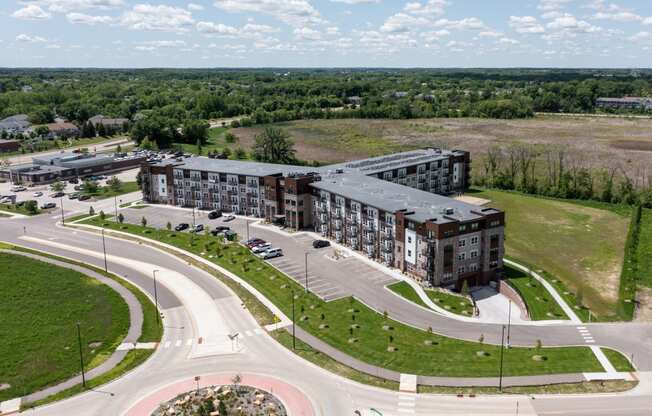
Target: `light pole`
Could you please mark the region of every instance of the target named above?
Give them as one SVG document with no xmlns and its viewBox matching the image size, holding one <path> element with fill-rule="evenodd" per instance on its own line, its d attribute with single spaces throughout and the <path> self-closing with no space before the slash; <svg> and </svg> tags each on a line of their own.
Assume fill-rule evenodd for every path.
<svg viewBox="0 0 652 416">
<path fill-rule="evenodd" d="M 104 233 L 104 228 L 103 226 L 101 230 L 102 240 L 103 250 L 104 262 L 104 266 L 105 272 L 109 273 L 108 272 L 108 268 L 107 261 L 106 249 Z"/>
<path fill-rule="evenodd" d="M 63 197 L 64 196 L 60 197 L 61 216 L 61 219 L 62 225 L 65 225 L 64 213 L 63 202 Z"/>
<path fill-rule="evenodd" d="M 502 387 L 503 369 L 503 365 L 504 345 L 505 329 L 505 325 L 503 325 L 502 328 L 501 343 L 500 360 L 499 381 L 499 392 L 502 392 Z"/>
<path fill-rule="evenodd" d="M 155 304 L 157 325 L 159 322 L 159 318 L 160 320 L 158 307 L 157 292 L 157 286 L 156 273 L 160 270 L 155 269 L 151 272 L 153 273 L 154 287 Z"/>
<path fill-rule="evenodd" d="M 293 350 L 297 349 L 296 348 L 295 329 L 295 293 L 293 289 L 292 291 L 292 334 Z"/>
<path fill-rule="evenodd" d="M 80 327 L 80 323 L 78 321 L 77 324 L 77 330 L 78 340 L 79 352 L 81 369 L 82 381 L 83 387 L 86 388 L 85 376 L 83 359 L 82 348 L 82 344 Z"/>
<path fill-rule="evenodd" d="M 508 318 L 507 337 L 507 349 L 511 348 L 510 347 L 510 340 L 511 320 L 511 305 L 512 303 L 510 299 L 509 301 L 508 314 Z"/>
<path fill-rule="evenodd" d="M 114 195 L 114 199 L 115 215 L 115 221 L 117 224 L 118 220 L 118 213 L 117 196 Z"/>
</svg>

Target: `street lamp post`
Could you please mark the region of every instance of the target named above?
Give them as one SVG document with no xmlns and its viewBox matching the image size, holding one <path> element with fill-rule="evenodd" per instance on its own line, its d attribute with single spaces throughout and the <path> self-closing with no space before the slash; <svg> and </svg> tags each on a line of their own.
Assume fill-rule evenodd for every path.
<svg viewBox="0 0 652 416">
<path fill-rule="evenodd" d="M 306 293 L 309 293 L 308 284 L 308 256 L 309 252 L 306 251 L 305 254 L 304 258 L 305 274 L 305 289 Z"/>
<path fill-rule="evenodd" d="M 155 269 L 151 272 L 153 273 L 154 287 L 155 304 L 157 325 L 160 321 L 159 311 L 158 309 L 157 290 L 157 286 L 156 273 L 160 270 Z"/>
<path fill-rule="evenodd" d="M 502 328 L 501 342 L 500 359 L 499 381 L 499 392 L 502 392 L 502 388 L 503 368 L 503 363 L 504 347 L 505 329 L 505 325 L 503 325 Z"/>
<path fill-rule="evenodd" d="M 80 361 L 82 380 L 82 384 L 85 389 L 86 387 L 85 375 L 84 368 L 83 357 L 82 348 L 82 344 L 80 327 L 80 323 L 78 321 L 77 324 L 77 329 L 78 341 L 79 351 Z"/>
<path fill-rule="evenodd" d="M 114 199 L 115 215 L 115 221 L 117 224 L 118 220 L 118 213 L 117 196 L 114 195 Z"/>
<path fill-rule="evenodd" d="M 293 289 L 292 291 L 292 334 L 293 350 L 297 349 L 296 348 L 295 329 L 295 293 Z"/>
<path fill-rule="evenodd" d="M 104 227 L 102 227 L 101 232 L 102 238 L 103 252 L 104 262 L 104 266 L 105 272 L 108 272 L 108 268 L 106 250 L 105 240 L 104 231 Z"/>
</svg>

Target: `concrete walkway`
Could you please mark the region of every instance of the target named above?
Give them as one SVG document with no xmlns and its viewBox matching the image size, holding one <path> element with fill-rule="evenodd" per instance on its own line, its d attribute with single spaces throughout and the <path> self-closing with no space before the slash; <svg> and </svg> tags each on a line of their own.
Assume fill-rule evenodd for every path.
<svg viewBox="0 0 652 416">
<path fill-rule="evenodd" d="M 510 302 L 507 297 L 499 293 L 494 289 L 490 287 L 478 287 L 471 290 L 470 295 L 474 299 L 481 318 L 486 321 L 506 324 L 508 320 L 508 316 L 511 316 L 511 324 L 528 324 L 532 321 L 522 318 L 522 312 L 516 303 Z"/>
<path fill-rule="evenodd" d="M 38 255 L 19 251 L 2 249 L 1 252 L 24 256 L 37 260 L 61 267 L 73 270 L 95 279 L 108 286 L 119 294 L 127 304 L 129 310 L 130 322 L 130 326 L 127 334 L 123 341 L 125 343 L 135 343 L 140 336 L 143 322 L 143 313 L 140 303 L 132 292 L 112 279 L 106 277 L 90 269 L 69 263 Z M 51 395 L 67 389 L 81 383 L 82 379 L 81 374 L 78 375 L 58 384 L 33 393 L 22 398 L 22 403 L 27 403 L 39 400 Z M 126 355 L 128 351 L 116 350 L 110 357 L 101 364 L 85 373 L 86 380 L 89 380 L 106 372 L 114 368 Z"/>
</svg>

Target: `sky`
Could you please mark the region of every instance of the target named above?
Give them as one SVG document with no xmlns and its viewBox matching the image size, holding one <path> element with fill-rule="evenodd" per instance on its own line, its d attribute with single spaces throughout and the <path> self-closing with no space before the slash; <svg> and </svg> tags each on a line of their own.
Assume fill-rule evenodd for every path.
<svg viewBox="0 0 652 416">
<path fill-rule="evenodd" d="M 175 0 L 0 0 L 0 67 L 99 67 L 122 68 L 162 67 L 532 67 L 630 68 L 652 67 L 652 0 L 450 0 L 195 0 L 191 2 Z"/>
</svg>

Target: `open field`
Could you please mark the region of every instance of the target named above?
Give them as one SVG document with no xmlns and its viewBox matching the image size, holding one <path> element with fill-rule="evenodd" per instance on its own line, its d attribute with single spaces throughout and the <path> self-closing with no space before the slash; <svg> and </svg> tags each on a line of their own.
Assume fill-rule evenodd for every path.
<svg viewBox="0 0 652 416">
<path fill-rule="evenodd" d="M 128 193 L 135 192 L 139 190 L 138 183 L 135 181 L 131 182 L 125 182 L 121 183 L 120 189 L 116 190 L 112 189 L 109 185 L 105 186 L 98 187 L 96 192 L 92 192 L 81 191 L 82 194 L 86 194 L 95 198 L 99 200 L 103 199 L 110 198 Z"/>
<path fill-rule="evenodd" d="M 326 303 L 312 293 L 305 293 L 297 283 L 250 253 L 246 248 L 236 244 L 225 244 L 217 238 L 203 234 L 194 238 L 188 233 L 179 233 L 127 224 L 121 225 L 94 217 L 83 222 L 94 225 L 102 225 L 108 229 L 117 229 L 164 242 L 192 252 L 218 264 L 243 278 L 253 285 L 287 314 L 291 314 L 292 293 L 296 295 L 297 324 L 329 344 L 363 361 L 398 371 L 424 375 L 457 376 L 497 376 L 500 347 L 484 344 L 457 340 L 433 334 L 402 324 L 373 311 L 353 298 L 346 298 Z M 505 375 L 517 375 L 601 371 L 600 365 L 588 348 L 584 347 L 564 348 L 512 348 L 505 356 Z"/>
<path fill-rule="evenodd" d="M 581 292 L 584 304 L 592 309 L 594 315 L 603 316 L 615 315 L 623 253 L 629 220 L 629 216 L 615 212 L 563 201 L 528 196 L 516 193 L 488 190 L 473 195 L 491 200 L 490 205 L 505 210 L 507 223 L 505 245 L 507 255 L 548 272 L 565 283 L 572 292 Z"/>
<path fill-rule="evenodd" d="M 487 148 L 493 144 L 507 144 L 513 142 L 523 142 L 543 144 L 562 143 L 581 153 L 590 165 L 595 167 L 616 166 L 625 167 L 631 172 L 642 170 L 652 162 L 652 119 L 564 117 L 541 116 L 532 119 L 514 120 L 480 119 L 467 118 L 461 119 L 385 120 L 355 119 L 331 120 L 305 120 L 277 124 L 287 129 L 296 144 L 298 158 L 304 160 L 317 160 L 325 162 L 338 162 L 373 155 L 385 154 L 425 146 L 439 146 L 469 150 L 474 160 L 474 168 L 479 169 Z M 247 151 L 253 143 L 253 136 L 262 130 L 263 126 L 233 129 L 233 133 L 240 138 L 241 144 Z"/>
<path fill-rule="evenodd" d="M 202 150 L 201 155 L 208 155 L 209 152 L 221 152 L 225 147 L 229 147 L 233 151 L 238 145 L 238 143 L 228 144 L 224 138 L 224 134 L 228 129 L 224 127 L 214 127 L 209 130 L 209 135 L 208 142 L 202 146 Z M 198 154 L 196 144 L 178 143 L 174 143 L 174 146 L 178 147 L 185 153 Z"/>
<path fill-rule="evenodd" d="M 75 271 L 13 254 L 0 253 L 0 285 L 3 289 L 3 300 L 0 304 L 0 313 L 3 323 L 0 327 L 0 337 L 3 341 L 0 345 L 0 384 L 9 384 L 8 388 L 0 390 L 0 401 L 27 394 L 68 378 L 79 372 L 79 357 L 76 322 L 80 322 L 84 360 L 87 367 L 93 367 L 110 355 L 129 329 L 129 314 L 127 305 L 121 297 L 110 288 L 89 277 Z"/>
</svg>

